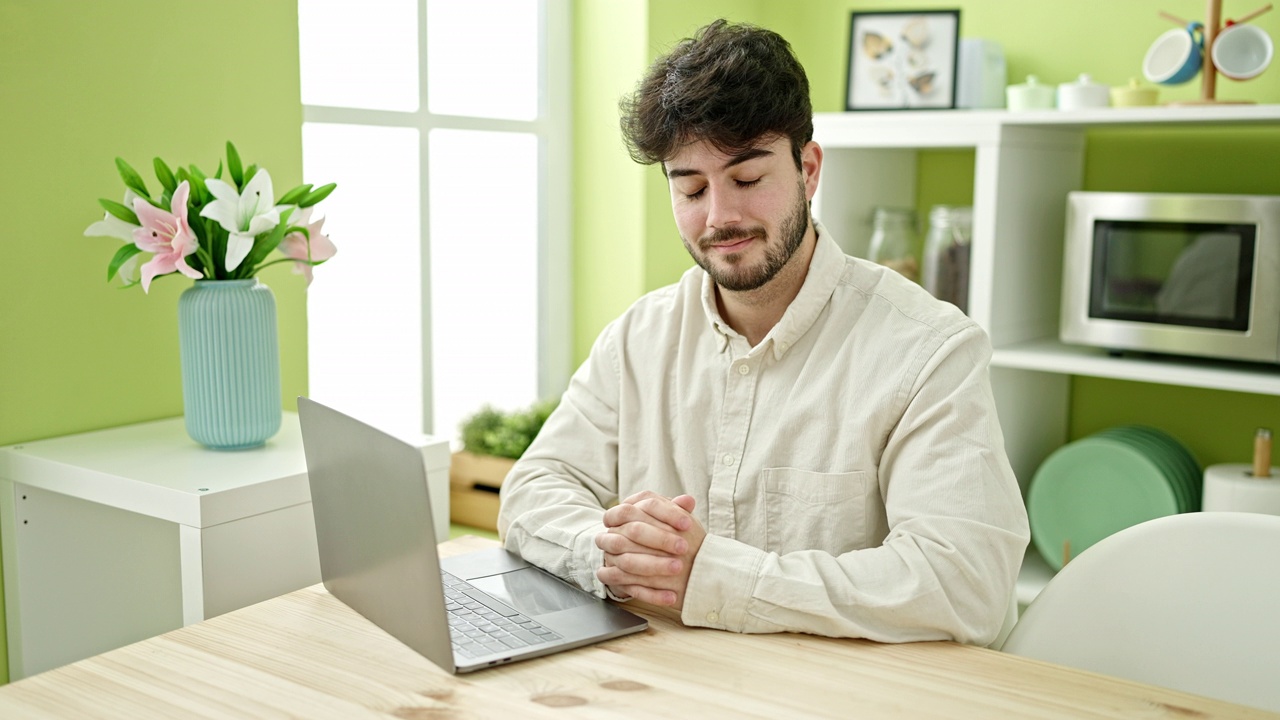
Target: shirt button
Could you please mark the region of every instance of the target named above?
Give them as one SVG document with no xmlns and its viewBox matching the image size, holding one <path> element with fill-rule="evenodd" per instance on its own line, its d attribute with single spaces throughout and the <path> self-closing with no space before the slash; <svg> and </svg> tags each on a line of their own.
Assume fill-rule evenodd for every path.
<svg viewBox="0 0 1280 720">
<path fill-rule="evenodd" d="M 747 363 L 743 363 L 738 366 L 738 371 L 740 375 L 746 375 L 750 373 L 750 368 Z"/>
<path fill-rule="evenodd" d="M 706 615 L 708 623 L 717 623 L 719 619 L 718 613 L 715 611 L 711 611 Z"/>
<path fill-rule="evenodd" d="M 789 344 L 785 342 L 781 342 L 779 347 L 781 351 L 785 353 L 789 348 Z"/>
<path fill-rule="evenodd" d="M 724 464 L 727 466 L 732 466 L 735 462 L 735 457 L 730 454 L 726 454 L 723 459 Z"/>
</svg>

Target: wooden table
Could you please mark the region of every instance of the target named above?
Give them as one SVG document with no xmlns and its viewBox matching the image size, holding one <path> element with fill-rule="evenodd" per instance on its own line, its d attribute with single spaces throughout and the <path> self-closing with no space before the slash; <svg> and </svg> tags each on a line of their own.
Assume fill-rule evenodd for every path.
<svg viewBox="0 0 1280 720">
<path fill-rule="evenodd" d="M 891 645 L 790 634 L 750 635 L 683 627 L 669 610 L 637 607 L 652 623 L 646 632 L 592 646 L 461 676 L 450 676 L 358 615 L 317 585 L 1 687 L 0 717 L 222 718 L 227 717 L 383 718 L 711 718 L 715 717 L 954 718 L 1223 718 L 1278 717 L 1262 711 L 950 642 Z M 441 545 L 443 555 L 491 545 L 492 541 L 468 537 Z"/>
</svg>

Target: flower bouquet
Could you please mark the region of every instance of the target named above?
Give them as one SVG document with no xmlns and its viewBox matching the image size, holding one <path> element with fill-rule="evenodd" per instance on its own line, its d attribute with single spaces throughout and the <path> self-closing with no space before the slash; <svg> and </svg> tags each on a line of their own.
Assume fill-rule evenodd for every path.
<svg viewBox="0 0 1280 720">
<path fill-rule="evenodd" d="M 226 143 L 226 181 L 221 160 L 213 177 L 207 177 L 195 164 L 173 170 L 159 157 L 154 159 L 154 170 L 163 192 L 153 199 L 141 176 L 124 160 L 116 157 L 116 164 L 126 188 L 123 204 L 105 199 L 98 200 L 106 211 L 104 218 L 87 228 L 84 235 L 114 237 L 126 241 L 108 264 L 108 281 L 119 275 L 128 287 L 139 283 L 146 293 L 155 277 L 177 272 L 194 279 L 225 280 L 251 279 L 263 268 L 282 262 L 295 262 L 295 271 L 312 279 L 312 267 L 331 258 L 337 250 L 322 230 L 324 218 L 312 220 L 313 208 L 337 187 L 332 183 L 316 188 L 309 184 L 299 185 L 275 200 L 269 172 L 255 165 L 244 167 L 233 143 Z M 152 254 L 139 268 L 142 253 Z M 268 259 L 278 249 L 285 257 Z"/>
</svg>

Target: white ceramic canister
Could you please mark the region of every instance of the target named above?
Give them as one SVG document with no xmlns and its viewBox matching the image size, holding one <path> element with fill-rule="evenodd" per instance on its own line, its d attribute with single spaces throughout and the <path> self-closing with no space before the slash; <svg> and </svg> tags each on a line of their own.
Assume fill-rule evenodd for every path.
<svg viewBox="0 0 1280 720">
<path fill-rule="evenodd" d="M 1053 86 L 1041 84 L 1035 75 L 1029 75 L 1025 84 L 1011 85 L 1006 88 L 1007 108 L 1011 111 L 1019 111 L 1043 109 L 1053 109 L 1055 102 L 1055 94 Z"/>
<path fill-rule="evenodd" d="M 1098 83 L 1094 83 L 1088 74 L 1081 74 L 1076 81 L 1059 85 L 1057 95 L 1057 107 L 1061 110 L 1068 110 L 1109 107 L 1110 102 L 1110 86 Z"/>
</svg>

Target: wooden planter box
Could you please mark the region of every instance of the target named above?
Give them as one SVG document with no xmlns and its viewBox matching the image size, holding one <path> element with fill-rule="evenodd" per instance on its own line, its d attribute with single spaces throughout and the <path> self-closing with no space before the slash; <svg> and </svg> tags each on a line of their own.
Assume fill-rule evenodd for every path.
<svg viewBox="0 0 1280 720">
<path fill-rule="evenodd" d="M 453 523 L 490 530 L 496 532 L 499 503 L 499 492 L 503 481 L 516 461 L 510 459 L 461 451 L 453 454 L 450 467 L 450 516 Z"/>
</svg>

